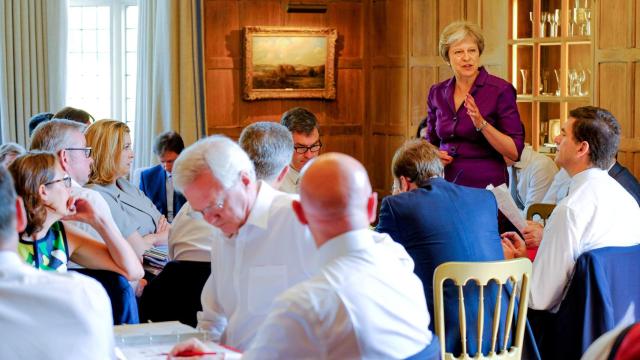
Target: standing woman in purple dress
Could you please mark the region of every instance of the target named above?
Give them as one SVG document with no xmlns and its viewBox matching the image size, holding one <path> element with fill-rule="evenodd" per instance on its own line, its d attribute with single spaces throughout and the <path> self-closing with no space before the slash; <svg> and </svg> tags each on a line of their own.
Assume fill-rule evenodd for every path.
<svg viewBox="0 0 640 360">
<path fill-rule="evenodd" d="M 509 82 L 489 74 L 480 64 L 480 57 L 484 49 L 484 39 L 478 26 L 472 23 L 459 21 L 449 24 L 442 32 L 439 42 L 440 55 L 451 67 L 454 77 L 432 86 L 428 98 L 428 109 L 427 140 L 440 149 L 440 156 L 445 166 L 445 178 L 449 181 L 462 185 L 479 188 L 483 188 L 490 184 L 497 186 L 503 183 L 509 184 L 505 158 L 517 161 L 524 146 L 524 133 L 516 103 L 516 91 Z"/>
</svg>

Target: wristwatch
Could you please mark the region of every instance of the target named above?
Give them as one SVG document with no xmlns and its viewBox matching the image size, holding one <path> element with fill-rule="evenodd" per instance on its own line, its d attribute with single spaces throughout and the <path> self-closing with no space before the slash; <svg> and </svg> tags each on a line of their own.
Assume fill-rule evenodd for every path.
<svg viewBox="0 0 640 360">
<path fill-rule="evenodd" d="M 489 123 L 485 120 L 483 120 L 481 125 L 480 126 L 475 128 L 477 132 L 479 132 L 483 130 L 488 124 Z"/>
</svg>

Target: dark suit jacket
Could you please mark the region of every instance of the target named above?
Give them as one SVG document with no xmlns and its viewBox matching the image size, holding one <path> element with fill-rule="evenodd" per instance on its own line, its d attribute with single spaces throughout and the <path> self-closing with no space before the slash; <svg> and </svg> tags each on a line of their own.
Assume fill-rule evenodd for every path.
<svg viewBox="0 0 640 360">
<path fill-rule="evenodd" d="M 616 161 L 615 165 L 609 170 L 608 174 L 621 184 L 635 199 L 640 206 L 640 184 L 631 172 L 625 167 Z"/>
<path fill-rule="evenodd" d="M 166 173 L 161 165 L 158 165 L 141 172 L 140 179 L 140 189 L 154 204 L 159 211 L 166 217 L 168 212 L 167 208 L 166 193 Z M 174 218 L 182 206 L 186 201 L 185 197 L 174 189 L 173 212 Z"/>
<path fill-rule="evenodd" d="M 443 263 L 453 261 L 491 261 L 504 259 L 498 230 L 497 215 L 498 211 L 495 198 L 489 191 L 457 185 L 440 178 L 430 179 L 428 186 L 408 192 L 387 197 L 382 201 L 377 231 L 387 233 L 397 242 L 403 245 L 415 262 L 415 273 L 422 280 L 428 307 L 430 314 L 434 315 L 433 300 L 433 274 L 436 267 Z M 445 307 L 446 349 L 457 354 L 461 351 L 458 320 L 457 288 L 445 285 Z M 468 350 L 471 355 L 475 354 L 477 347 L 477 326 L 478 288 L 473 285 L 465 287 L 465 298 L 467 321 L 467 341 Z M 487 320 L 487 314 L 492 314 L 495 303 L 495 288 L 489 286 L 485 291 L 485 323 L 483 353 L 487 354 L 490 344 L 491 321 Z M 503 301 L 502 309 L 506 309 L 507 302 Z M 433 320 L 430 326 L 433 330 Z"/>
</svg>

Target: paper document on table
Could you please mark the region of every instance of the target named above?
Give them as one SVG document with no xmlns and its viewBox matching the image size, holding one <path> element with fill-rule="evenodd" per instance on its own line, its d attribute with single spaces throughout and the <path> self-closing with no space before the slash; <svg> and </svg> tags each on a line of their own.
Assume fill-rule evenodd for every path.
<svg viewBox="0 0 640 360">
<path fill-rule="evenodd" d="M 509 190 L 505 184 L 495 187 L 491 184 L 485 188 L 494 194 L 499 209 L 512 224 L 521 232 L 527 225 L 526 219 L 525 219 L 512 198 Z"/>
<path fill-rule="evenodd" d="M 145 360 L 163 360 L 167 359 L 167 355 L 171 350 L 175 344 L 167 343 L 169 344 L 154 344 L 140 345 L 117 348 L 118 355 L 123 359 L 130 360 L 144 359 Z M 207 355 L 197 357 L 198 359 L 217 360 L 222 360 L 239 359 L 242 357 L 241 353 L 232 351 L 212 342 L 206 342 L 204 343 L 207 348 Z"/>
</svg>

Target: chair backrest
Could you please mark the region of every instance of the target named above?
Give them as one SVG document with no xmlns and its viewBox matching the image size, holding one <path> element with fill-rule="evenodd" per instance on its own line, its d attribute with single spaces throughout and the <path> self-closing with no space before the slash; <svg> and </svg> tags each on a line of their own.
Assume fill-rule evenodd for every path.
<svg viewBox="0 0 640 360">
<path fill-rule="evenodd" d="M 450 278 L 458 289 L 458 295 L 459 327 L 462 350 L 459 359 L 471 357 L 467 352 L 467 329 L 463 288 L 468 281 L 473 281 L 479 286 L 477 330 L 478 349 L 482 350 L 484 322 L 484 289 L 490 282 L 498 284 L 499 289 L 496 293 L 497 298 L 492 321 L 491 344 L 491 349 L 486 358 L 502 358 L 519 359 L 522 354 L 522 348 L 525 326 L 532 265 L 528 259 L 522 258 L 513 260 L 489 262 L 447 262 L 437 267 L 434 274 L 434 305 L 436 334 L 440 342 L 442 359 L 456 359 L 453 353 L 448 352 L 445 347 L 444 290 L 444 282 Z M 511 286 L 511 289 L 520 289 L 518 297 L 517 290 L 510 291 L 510 295 L 504 324 L 501 323 L 502 286 Z M 510 349 L 506 349 L 514 317 L 514 308 L 518 305 L 516 330 L 514 334 L 514 340 Z M 498 341 L 498 330 L 502 326 L 504 330 L 503 348 L 496 352 L 496 345 Z M 483 358 L 481 350 L 479 350 L 477 358 Z M 519 297 L 519 305 L 515 300 Z"/>
<path fill-rule="evenodd" d="M 538 203 L 534 203 L 529 206 L 527 210 L 527 214 L 526 218 L 529 220 L 533 220 L 534 216 L 537 215 L 543 220 L 543 224 L 546 224 L 546 221 L 550 216 L 556 205 L 554 204 Z"/>
</svg>

